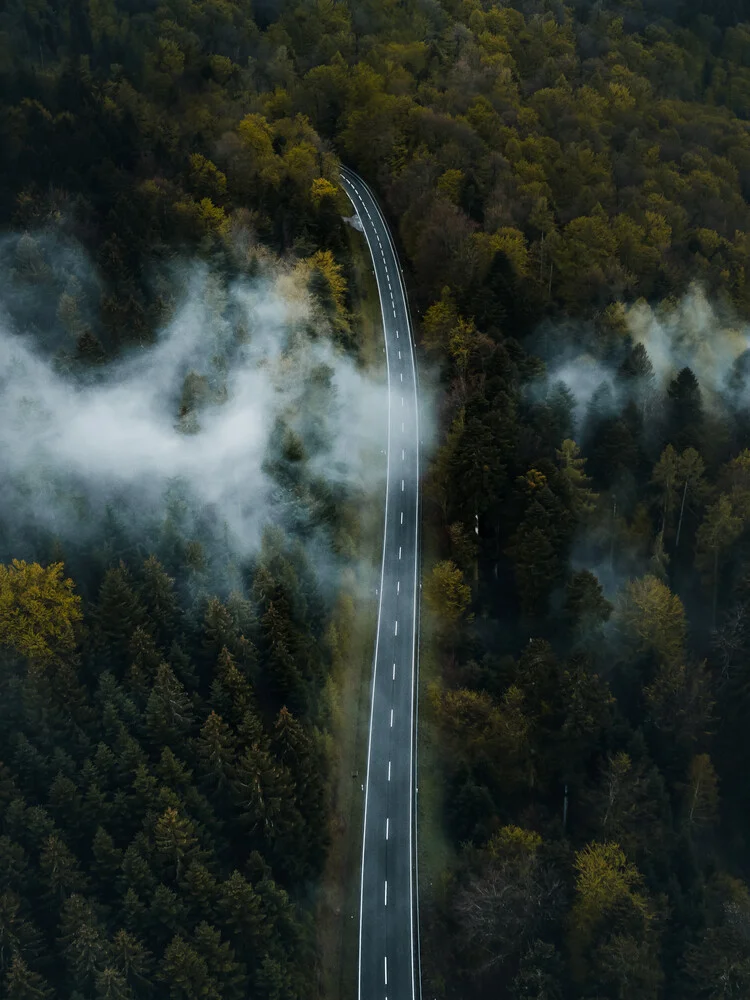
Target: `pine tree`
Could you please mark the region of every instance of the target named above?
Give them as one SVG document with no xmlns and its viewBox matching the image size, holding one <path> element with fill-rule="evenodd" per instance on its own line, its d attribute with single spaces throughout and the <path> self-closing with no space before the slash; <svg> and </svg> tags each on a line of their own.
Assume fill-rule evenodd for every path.
<svg viewBox="0 0 750 1000">
<path fill-rule="evenodd" d="M 95 1000 L 133 1000 L 133 993 L 121 972 L 110 966 L 106 966 L 95 976 Z"/>
<path fill-rule="evenodd" d="M 189 861 L 200 857 L 198 839 L 192 823 L 175 808 L 169 808 L 157 819 L 154 829 L 154 842 L 158 853 L 167 866 L 166 871 L 168 877 L 178 881 Z"/>
<path fill-rule="evenodd" d="M 211 702 L 218 712 L 232 723 L 238 722 L 246 711 L 252 707 L 253 699 L 252 687 L 237 666 L 234 658 L 226 647 L 222 647 L 215 666 L 215 677 L 211 689 Z"/>
<path fill-rule="evenodd" d="M 653 470 L 652 481 L 657 488 L 659 496 L 662 514 L 661 527 L 661 534 L 664 534 L 675 508 L 679 483 L 679 466 L 678 454 L 672 444 L 667 444 Z"/>
<path fill-rule="evenodd" d="M 36 972 L 32 971 L 18 952 L 14 952 L 5 980 L 5 994 L 6 1000 L 47 1000 L 53 996 L 53 991 L 45 979 Z"/>
<path fill-rule="evenodd" d="M 541 613 L 548 594 L 561 572 L 561 567 L 554 546 L 549 538 L 546 515 L 538 511 L 537 507 L 529 511 L 524 521 L 514 535 L 508 553 L 514 562 L 514 570 L 522 609 L 525 614 Z"/>
<path fill-rule="evenodd" d="M 174 587 L 175 579 L 170 577 L 155 556 L 151 555 L 143 563 L 141 567 L 138 595 L 148 614 L 149 620 L 153 623 L 155 637 L 162 649 L 168 649 L 175 638 L 180 619 L 180 609 Z"/>
<path fill-rule="evenodd" d="M 177 934 L 172 939 L 165 951 L 159 970 L 158 976 L 172 1000 L 223 1000 L 219 984 L 210 974 L 207 962 L 185 939 L 182 935 Z"/>
<path fill-rule="evenodd" d="M 232 780 L 237 744 L 236 739 L 231 729 L 216 712 L 212 711 L 203 725 L 196 741 L 196 753 L 199 763 L 199 773 L 201 777 L 201 783 L 209 795 L 221 801 Z"/>
<path fill-rule="evenodd" d="M 585 473 L 586 459 L 580 456 L 580 449 L 576 442 L 570 439 L 565 439 L 556 453 L 557 460 L 563 475 L 569 497 L 570 508 L 578 518 L 584 517 L 592 513 L 598 498 L 590 486 L 591 481 Z"/>
<path fill-rule="evenodd" d="M 114 884 L 115 878 L 119 875 L 123 859 L 123 851 L 115 846 L 114 840 L 104 828 L 99 826 L 95 833 L 92 846 L 92 853 L 93 857 L 92 870 L 96 876 L 101 887 L 107 892 Z"/>
<path fill-rule="evenodd" d="M 276 758 L 287 768 L 294 782 L 296 802 L 307 831 L 304 842 L 304 851 L 314 871 L 318 872 L 325 856 L 328 840 L 328 805 L 325 782 L 326 774 L 326 760 L 321 748 L 314 743 L 315 735 L 309 736 L 303 727 L 286 708 L 282 708 L 276 722 L 272 743 Z"/>
<path fill-rule="evenodd" d="M 130 645 L 135 629 L 146 624 L 146 613 L 132 585 L 130 574 L 122 561 L 119 566 L 108 569 L 99 591 L 98 600 L 94 615 L 96 633 L 100 644 L 118 667 L 122 668 L 128 665 L 130 654 Z"/>
<path fill-rule="evenodd" d="M 10 969 L 14 955 L 18 955 L 33 963 L 41 956 L 43 948 L 42 938 L 33 923 L 24 916 L 22 899 L 16 892 L 7 889 L 0 894 L 0 972 L 6 972 Z"/>
<path fill-rule="evenodd" d="M 70 894 L 85 891 L 88 881 L 86 877 L 80 870 L 79 863 L 62 839 L 58 835 L 52 834 L 47 839 L 42 850 L 39 863 L 41 875 L 47 891 L 47 895 L 50 900 L 60 901 Z"/>
<path fill-rule="evenodd" d="M 106 966 L 108 959 L 107 944 L 91 905 L 83 896 L 73 894 L 63 904 L 60 911 L 59 940 L 61 951 L 66 963 L 72 986 L 85 994 L 92 985 L 97 974 Z"/>
<path fill-rule="evenodd" d="M 28 857 L 22 846 L 3 834 L 0 838 L 0 893 L 10 890 L 17 893 L 25 886 L 28 875 Z"/>
<path fill-rule="evenodd" d="M 666 433 L 667 441 L 680 451 L 689 448 L 701 449 L 704 415 L 700 388 L 697 379 L 689 367 L 684 367 L 670 383 L 667 391 L 668 399 Z"/>
<path fill-rule="evenodd" d="M 266 687 L 276 706 L 286 705 L 297 714 L 303 714 L 308 704 L 308 690 L 297 659 L 293 652 L 294 644 L 293 627 L 286 613 L 284 602 L 278 603 L 270 601 L 261 621 L 265 644 L 268 650 Z"/>
<path fill-rule="evenodd" d="M 742 532 L 744 525 L 742 519 L 733 510 L 731 499 L 723 493 L 715 503 L 708 507 L 703 521 L 698 530 L 696 542 L 696 567 L 703 573 L 704 579 L 710 587 L 712 598 L 712 620 L 715 625 L 716 620 L 719 580 L 719 571 L 721 559 L 731 548 Z"/>
<path fill-rule="evenodd" d="M 263 901 L 251 884 L 240 872 L 234 871 L 227 880 L 220 885 L 218 907 L 221 922 L 227 929 L 238 949 L 239 954 L 249 962 L 266 950 L 273 928 L 264 910 Z"/>
<path fill-rule="evenodd" d="M 609 618 L 613 609 L 612 604 L 604 598 L 601 586 L 596 576 L 588 570 L 581 570 L 574 573 L 566 585 L 564 610 L 566 618 L 570 622 L 574 635 L 578 638 L 592 632 L 596 634 L 601 627 Z"/>
<path fill-rule="evenodd" d="M 168 664 L 162 662 L 158 668 L 155 682 L 146 707 L 146 721 L 150 738 L 158 746 L 167 744 L 179 750 L 184 744 L 194 720 L 193 709 L 188 695 Z"/>
<path fill-rule="evenodd" d="M 228 941 L 222 942 L 220 931 L 203 920 L 196 928 L 193 937 L 194 946 L 197 952 L 205 960 L 210 976 L 218 984 L 222 1000 L 242 1000 L 247 994 L 247 978 L 243 966 L 236 960 L 234 951 Z"/>
<path fill-rule="evenodd" d="M 204 636 L 203 641 L 204 656 L 208 664 L 214 665 L 224 647 L 228 650 L 245 674 L 250 675 L 257 660 L 256 651 L 251 641 L 239 629 L 230 609 L 217 598 L 211 598 L 207 605 L 203 625 Z"/>
<path fill-rule="evenodd" d="M 147 699 L 162 659 L 153 637 L 145 627 L 139 625 L 133 632 L 129 645 L 128 652 L 129 666 L 126 677 L 125 686 L 139 704 L 143 704 Z"/>
<path fill-rule="evenodd" d="M 113 964 L 120 972 L 137 995 L 142 995 L 149 989 L 153 968 L 153 958 L 148 950 L 139 939 L 124 929 L 119 929 L 112 938 L 111 948 L 112 960 Z"/>
<path fill-rule="evenodd" d="M 653 364 L 644 345 L 640 343 L 635 343 L 621 364 L 618 373 L 621 383 L 638 408 L 641 419 L 644 419 L 653 394 L 654 376 Z"/>
</svg>

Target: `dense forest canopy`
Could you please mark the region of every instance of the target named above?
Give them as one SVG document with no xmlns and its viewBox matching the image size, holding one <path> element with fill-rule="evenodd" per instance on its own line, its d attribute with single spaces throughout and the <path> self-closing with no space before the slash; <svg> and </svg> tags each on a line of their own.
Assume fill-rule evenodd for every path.
<svg viewBox="0 0 750 1000">
<path fill-rule="evenodd" d="M 19 528 L 29 465 L 8 466 L 1 509 L 0 972 L 7 997 L 304 997 L 316 988 L 312 903 L 327 847 L 326 679 L 336 654 L 335 575 L 322 577 L 310 543 L 341 566 L 357 549 L 346 513 L 351 481 L 321 474 L 326 444 L 295 427 L 293 413 L 324 413 L 330 371 L 358 349 L 338 162 L 348 162 L 376 188 L 398 237 L 424 356 L 438 383 L 437 447 L 424 485 L 427 545 L 425 633 L 434 663 L 424 712 L 444 781 L 446 861 L 423 892 L 423 971 L 430 995 L 581 1000 L 750 996 L 750 855 L 747 847 L 750 615 L 750 420 L 748 405 L 750 278 L 750 14 L 742 0 L 601 2 L 404 0 L 163 1 L 15 2 L 0 10 L 0 198 L 3 349 L 8 360 L 25 344 L 44 365 L 43 398 L 65 385 L 93 400 L 115 364 L 158 348 L 185 300 L 184 259 L 199 263 L 217 290 L 204 366 L 180 371 L 167 397 L 179 435 L 199 440 L 226 401 L 234 357 L 265 323 L 248 321 L 235 289 L 273 277 L 282 298 L 307 302 L 295 336 L 326 363 L 308 373 L 309 390 L 282 398 L 261 464 L 275 525 L 242 550 L 174 486 L 134 534 L 105 502 L 92 518 L 59 471 L 38 480 L 81 528 L 64 532 L 53 517 Z M 6 454 L 31 421 L 15 371 L 6 364 L 4 393 L 17 401 L 0 443 Z"/>
</svg>

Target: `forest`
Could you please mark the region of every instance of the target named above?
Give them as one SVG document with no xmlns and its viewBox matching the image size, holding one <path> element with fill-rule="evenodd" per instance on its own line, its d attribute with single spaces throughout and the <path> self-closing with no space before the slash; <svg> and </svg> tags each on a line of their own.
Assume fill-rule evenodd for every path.
<svg viewBox="0 0 750 1000">
<path fill-rule="evenodd" d="M 115 360 L 153 345 L 175 312 L 174 263 L 185 257 L 205 262 L 225 285 L 277 262 L 301 268 L 327 337 L 344 354 L 358 351 L 338 162 L 358 170 L 382 199 L 403 261 L 424 368 L 437 382 L 437 446 L 425 478 L 425 626 L 434 664 L 422 710 L 440 759 L 444 831 L 451 857 L 421 897 L 425 995 L 550 1000 L 718 1000 L 750 996 L 750 860 L 746 763 L 750 749 L 750 415 L 748 408 L 750 281 L 750 12 L 741 0 L 509 0 L 68 0 L 9 0 L 0 11 L 0 210 L 4 324 L 35 342 L 65 378 L 84 386 Z M 172 507 L 143 540 L 125 535 L 110 513 L 88 547 L 59 538 L 51 526 L 17 535 L 14 503 L 0 508 L 0 638 L 2 642 L 0 980 L 7 998 L 308 997 L 317 963 L 311 901 L 324 863 L 329 802 L 324 686 L 331 667 L 333 595 L 304 555 L 306 524 L 339 538 L 342 501 L 302 471 L 306 446 L 281 426 L 270 476 L 312 512 L 286 532 L 270 530 L 229 581 L 210 575 L 226 554 L 220 539 L 183 531 Z M 174 412 L 184 431 L 221 379 L 188 378 Z"/>
</svg>

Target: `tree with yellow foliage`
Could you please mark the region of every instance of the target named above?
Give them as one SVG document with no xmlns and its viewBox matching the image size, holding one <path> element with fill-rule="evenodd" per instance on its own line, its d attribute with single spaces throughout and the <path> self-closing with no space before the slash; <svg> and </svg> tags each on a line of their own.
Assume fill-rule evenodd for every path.
<svg viewBox="0 0 750 1000">
<path fill-rule="evenodd" d="M 425 598 L 436 617 L 438 630 L 455 640 L 462 621 L 465 617 L 471 598 L 471 591 L 469 585 L 465 583 L 463 571 L 450 560 L 443 560 L 435 565 L 424 586 Z"/>
<path fill-rule="evenodd" d="M 591 951 L 597 940 L 616 934 L 620 928 L 635 932 L 636 939 L 646 936 L 653 918 L 653 912 L 644 889 L 642 877 L 636 866 L 628 862 L 619 844 L 613 842 L 593 843 L 587 844 L 575 857 L 575 899 L 570 915 L 569 940 L 573 977 L 580 982 L 585 978 Z"/>
<path fill-rule="evenodd" d="M 615 611 L 614 620 L 625 636 L 635 643 L 639 652 L 653 651 L 662 662 L 673 663 L 683 661 L 686 632 L 686 618 L 683 605 L 679 597 L 671 592 L 668 586 L 654 576 L 647 575 L 641 578 L 629 581 L 620 597 Z"/>
<path fill-rule="evenodd" d="M 9 565 L 0 564 L 0 644 L 9 647 L 32 662 L 46 664 L 75 652 L 82 617 L 80 597 L 73 592 L 74 582 L 63 577 L 64 564 L 57 562 L 44 567 L 37 563 L 15 560 Z"/>
</svg>

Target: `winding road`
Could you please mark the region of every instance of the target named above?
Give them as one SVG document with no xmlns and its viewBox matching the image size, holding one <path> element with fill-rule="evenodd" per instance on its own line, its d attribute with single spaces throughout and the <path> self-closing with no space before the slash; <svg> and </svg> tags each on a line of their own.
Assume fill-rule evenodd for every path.
<svg viewBox="0 0 750 1000">
<path fill-rule="evenodd" d="M 388 431 L 385 517 L 377 631 L 373 672 L 364 812 L 359 939 L 359 1000 L 415 1000 L 419 992 L 418 959 L 418 915 L 416 869 L 415 730 L 419 588 L 419 422 L 417 377 L 413 342 L 405 292 L 396 251 L 385 220 L 370 189 L 356 174 L 342 167 L 342 184 L 360 219 L 372 257 L 382 310 L 388 380 Z"/>
</svg>

